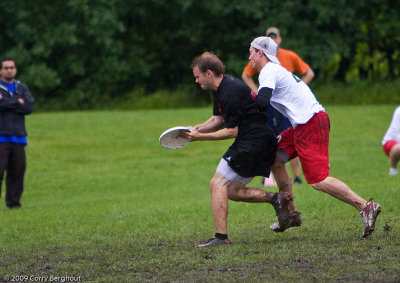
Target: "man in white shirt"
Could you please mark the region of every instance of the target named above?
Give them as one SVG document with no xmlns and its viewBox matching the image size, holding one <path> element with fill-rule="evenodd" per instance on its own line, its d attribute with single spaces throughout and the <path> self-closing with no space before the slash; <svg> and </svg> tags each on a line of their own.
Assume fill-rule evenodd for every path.
<svg viewBox="0 0 400 283">
<path fill-rule="evenodd" d="M 398 174 L 397 166 L 400 159 L 400 105 L 395 109 L 391 123 L 383 138 L 382 143 L 383 149 L 386 154 L 390 159 L 391 167 L 389 171 L 389 175 L 393 176 Z"/>
<path fill-rule="evenodd" d="M 315 189 L 326 193 L 353 206 L 359 210 L 365 225 L 363 237 L 367 237 L 374 231 L 376 219 L 381 211 L 380 205 L 362 198 L 355 193 L 343 182 L 329 175 L 329 152 L 328 154 L 330 123 L 329 118 L 325 110 L 305 83 L 281 66 L 276 56 L 278 48 L 277 44 L 269 37 L 258 37 L 252 41 L 249 49 L 250 53 L 249 59 L 254 69 L 260 72 L 259 79 L 259 91 L 256 99 L 256 103 L 260 111 L 265 111 L 270 104 L 290 120 L 292 126 L 278 136 L 278 150 L 276 163 L 285 162 L 298 156 L 300 160 L 306 181 Z M 279 224 L 275 223 L 270 227 L 272 231 L 280 232 Z"/>
</svg>

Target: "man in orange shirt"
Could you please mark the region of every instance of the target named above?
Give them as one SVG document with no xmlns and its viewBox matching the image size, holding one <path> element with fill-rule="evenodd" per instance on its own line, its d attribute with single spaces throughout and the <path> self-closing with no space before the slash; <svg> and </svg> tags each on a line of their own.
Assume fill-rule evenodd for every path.
<svg viewBox="0 0 400 283">
<path fill-rule="evenodd" d="M 282 66 L 292 73 L 297 73 L 302 76 L 302 81 L 308 84 L 314 77 L 314 71 L 294 52 L 280 47 L 277 54 L 277 57 Z M 268 122 L 277 135 L 291 126 L 289 120 L 271 106 L 266 112 L 266 116 L 268 117 Z M 251 89 L 256 94 L 258 94 L 258 88 L 252 77 L 259 72 L 253 69 L 251 62 L 249 62 L 242 73 L 242 79 Z M 300 163 L 298 158 L 294 158 L 290 162 L 294 176 L 294 183 L 301 184 L 302 182 L 300 178 Z M 279 29 L 275 27 L 271 27 L 266 30 L 266 35 L 272 38 L 279 47 L 282 41 Z"/>
</svg>

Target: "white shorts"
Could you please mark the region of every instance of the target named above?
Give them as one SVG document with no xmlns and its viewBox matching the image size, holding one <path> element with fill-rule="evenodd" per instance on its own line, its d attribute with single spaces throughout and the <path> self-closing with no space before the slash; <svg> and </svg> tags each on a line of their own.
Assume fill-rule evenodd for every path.
<svg viewBox="0 0 400 283">
<path fill-rule="evenodd" d="M 250 177 L 246 178 L 239 175 L 229 166 L 226 160 L 222 158 L 216 170 L 216 171 L 227 179 L 231 181 L 238 181 L 246 185 L 252 181 L 254 177 Z"/>
</svg>

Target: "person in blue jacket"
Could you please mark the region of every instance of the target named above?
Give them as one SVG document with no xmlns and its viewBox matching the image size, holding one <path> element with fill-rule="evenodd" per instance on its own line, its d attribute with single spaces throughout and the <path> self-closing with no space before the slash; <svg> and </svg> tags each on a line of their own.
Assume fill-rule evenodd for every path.
<svg viewBox="0 0 400 283">
<path fill-rule="evenodd" d="M 26 85 L 16 80 L 17 68 L 14 58 L 5 58 L 1 60 L 1 66 L 0 73 L 1 77 L 0 84 L 0 194 L 1 192 L 1 185 L 4 177 L 4 173 L 7 172 L 5 184 L 6 186 L 6 194 L 5 199 L 7 208 L 19 208 L 21 205 L 20 201 L 23 191 L 24 178 L 26 165 L 26 160 L 25 147 L 27 144 L 27 134 L 25 126 L 25 115 L 29 114 L 33 111 L 34 99 L 31 93 Z"/>
</svg>

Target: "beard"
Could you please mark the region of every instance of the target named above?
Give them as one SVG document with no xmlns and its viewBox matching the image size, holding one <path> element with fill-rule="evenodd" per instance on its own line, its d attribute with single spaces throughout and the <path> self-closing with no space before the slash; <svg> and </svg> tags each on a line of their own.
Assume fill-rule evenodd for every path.
<svg viewBox="0 0 400 283">
<path fill-rule="evenodd" d="M 6 74 L 6 76 L 2 76 L 2 80 L 6 82 L 12 82 L 14 80 L 15 76 L 11 75 L 7 76 Z"/>
</svg>

